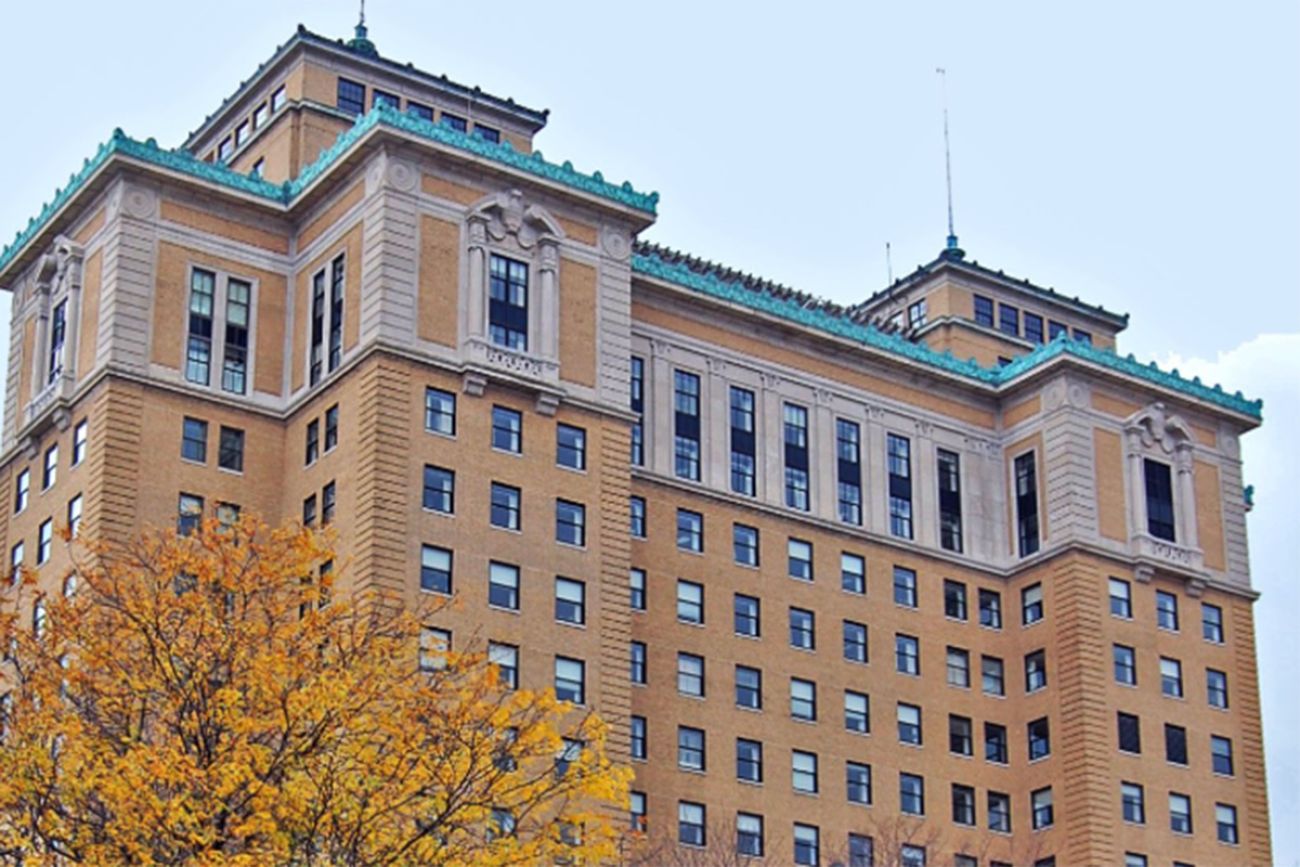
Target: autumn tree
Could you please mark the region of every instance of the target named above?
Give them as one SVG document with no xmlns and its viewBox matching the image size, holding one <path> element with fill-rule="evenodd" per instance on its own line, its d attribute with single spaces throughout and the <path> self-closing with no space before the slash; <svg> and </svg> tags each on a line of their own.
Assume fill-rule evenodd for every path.
<svg viewBox="0 0 1300 867">
<path fill-rule="evenodd" d="M 609 816 L 626 809 L 628 772 L 611 764 L 604 751 L 606 724 L 545 692 L 505 688 L 483 656 L 419 648 L 421 615 L 372 599 L 345 594 L 336 586 L 330 542 L 310 529 L 265 527 L 245 518 L 231 528 L 209 523 L 188 536 L 156 531 L 123 546 L 78 545 L 62 592 L 40 594 L 35 575 L 25 573 L 0 603 L 0 738 L 0 864 L 322 865 L 479 865 L 600 862 L 618 857 L 617 835 Z"/>
</svg>

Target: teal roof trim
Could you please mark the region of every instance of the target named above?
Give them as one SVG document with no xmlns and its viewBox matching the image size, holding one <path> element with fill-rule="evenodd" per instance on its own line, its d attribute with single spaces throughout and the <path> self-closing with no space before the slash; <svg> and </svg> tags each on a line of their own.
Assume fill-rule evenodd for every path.
<svg viewBox="0 0 1300 867">
<path fill-rule="evenodd" d="M 719 299 L 865 345 L 980 384 L 997 387 L 1010 382 L 1061 355 L 1069 355 L 1119 373 L 1125 374 L 1256 419 L 1262 418 L 1262 400 L 1246 399 L 1240 391 L 1230 395 L 1220 385 L 1206 386 L 1199 378 L 1185 379 L 1175 370 L 1163 371 L 1153 362 L 1143 365 L 1132 355 L 1124 356 L 1070 339 L 1064 335 L 1005 366 L 990 368 L 979 365 L 976 361 L 959 359 L 948 352 L 941 353 L 896 334 L 883 332 L 871 325 L 859 323 L 833 311 L 805 306 L 795 300 L 756 291 L 707 273 L 701 273 L 682 264 L 668 262 L 658 256 L 635 253 L 632 261 L 633 271 Z"/>
<path fill-rule="evenodd" d="M 577 172 L 568 161 L 559 166 L 545 161 L 541 153 L 521 154 L 506 141 L 495 143 L 405 114 L 383 103 L 361 117 L 295 179 L 277 184 L 235 171 L 222 164 L 205 162 L 186 151 L 162 149 L 152 137 L 142 142 L 131 138 L 118 128 L 51 199 L 0 253 L 0 272 L 7 267 L 17 255 L 113 154 L 119 154 L 285 206 L 290 204 L 372 128 L 382 125 L 412 134 L 652 215 L 657 207 L 659 193 L 640 193 L 627 182 L 619 185 L 606 181 L 598 170 L 590 175 Z"/>
</svg>

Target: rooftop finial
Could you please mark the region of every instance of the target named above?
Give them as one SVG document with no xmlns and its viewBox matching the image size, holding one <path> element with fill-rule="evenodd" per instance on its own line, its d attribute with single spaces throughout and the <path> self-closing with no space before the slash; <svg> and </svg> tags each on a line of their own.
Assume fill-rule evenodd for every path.
<svg viewBox="0 0 1300 867">
<path fill-rule="evenodd" d="M 348 41 L 347 46 L 351 50 L 368 57 L 379 57 L 377 49 L 368 38 L 368 29 L 365 23 L 365 0 L 360 0 L 360 10 L 359 19 L 354 31 L 354 38 Z"/>
<path fill-rule="evenodd" d="M 964 258 L 964 252 L 959 246 L 954 227 L 951 166 L 948 109 L 946 87 L 946 68 L 938 67 L 935 72 L 940 76 L 942 97 L 946 179 L 947 193 L 947 209 L 948 231 L 945 248 L 941 255 L 945 259 L 960 260 Z"/>
</svg>

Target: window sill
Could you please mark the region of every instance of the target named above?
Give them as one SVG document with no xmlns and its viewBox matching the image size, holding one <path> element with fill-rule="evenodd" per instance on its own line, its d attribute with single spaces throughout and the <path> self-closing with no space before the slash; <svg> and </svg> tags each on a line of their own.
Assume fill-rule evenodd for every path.
<svg viewBox="0 0 1300 867">
<path fill-rule="evenodd" d="M 199 461 L 195 459 L 181 456 L 181 462 L 187 465 L 206 468 L 206 461 Z"/>
<path fill-rule="evenodd" d="M 424 430 L 427 434 L 451 441 L 456 441 L 458 438 L 455 433 L 449 433 L 433 429 L 426 426 Z"/>
<path fill-rule="evenodd" d="M 702 621 L 696 621 L 684 620 L 678 617 L 675 622 L 681 625 L 703 629 L 705 625 Z"/>
<path fill-rule="evenodd" d="M 557 469 L 584 476 L 588 474 L 588 471 L 586 467 L 574 467 L 558 463 L 554 464 Z"/>
<path fill-rule="evenodd" d="M 1040 625 L 1045 622 L 1045 617 L 1043 617 L 1029 623 L 1022 623 L 1022 628 L 1027 630 Z"/>
<path fill-rule="evenodd" d="M 522 458 L 522 450 L 517 451 L 506 449 L 491 445 L 490 450 L 495 453 L 507 455 L 518 458 Z"/>
<path fill-rule="evenodd" d="M 489 610 L 497 611 L 517 616 L 521 613 L 519 608 L 515 607 L 515 608 L 488 603 Z"/>
<path fill-rule="evenodd" d="M 512 527 L 493 524 L 489 524 L 492 529 L 503 531 L 516 535 L 522 535 L 522 531 L 520 527 Z"/>
<path fill-rule="evenodd" d="M 581 551 L 585 551 L 586 549 L 585 543 L 582 544 L 569 542 L 557 539 L 555 543 L 563 548 Z"/>
<path fill-rule="evenodd" d="M 450 519 L 455 517 L 454 511 L 448 511 L 440 510 L 424 506 L 422 506 L 422 511 L 426 514 L 438 515 L 439 516 Z"/>
<path fill-rule="evenodd" d="M 587 625 L 584 623 L 579 623 L 557 619 L 553 622 L 560 626 L 586 631 Z"/>
<path fill-rule="evenodd" d="M 678 553 L 703 557 L 704 553 L 702 549 L 689 548 L 678 545 L 676 549 Z"/>
<path fill-rule="evenodd" d="M 1045 762 L 1051 758 L 1051 753 L 1028 760 L 1028 765 L 1032 766 L 1041 763 Z"/>
</svg>

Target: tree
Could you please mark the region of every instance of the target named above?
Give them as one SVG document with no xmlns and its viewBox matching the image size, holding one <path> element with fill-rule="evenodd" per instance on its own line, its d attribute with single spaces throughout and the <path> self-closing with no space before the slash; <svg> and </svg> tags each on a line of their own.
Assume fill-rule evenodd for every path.
<svg viewBox="0 0 1300 867">
<path fill-rule="evenodd" d="M 593 863 L 617 856 L 617 834 L 609 820 L 613 810 L 626 810 L 629 772 L 612 764 L 604 752 L 606 724 L 544 692 L 506 689 L 485 657 L 419 646 L 422 618 L 380 599 L 335 591 L 330 540 L 304 528 L 271 529 L 245 517 L 232 527 L 209 522 L 188 536 L 156 531 L 120 546 L 77 543 L 63 594 L 39 593 L 34 575 L 26 573 L 0 604 L 0 647 L 9 648 L 0 670 L 0 802 L 0 864 L 347 865 Z"/>
</svg>

